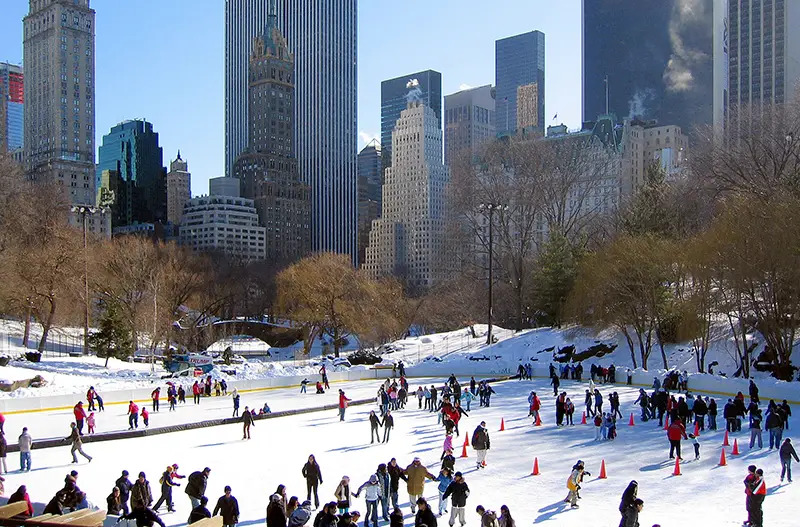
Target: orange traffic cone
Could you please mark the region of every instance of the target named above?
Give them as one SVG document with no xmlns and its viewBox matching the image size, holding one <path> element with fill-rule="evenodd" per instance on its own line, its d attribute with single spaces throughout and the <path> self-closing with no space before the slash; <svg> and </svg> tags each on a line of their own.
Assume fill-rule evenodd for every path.
<svg viewBox="0 0 800 527">
<path fill-rule="evenodd" d="M 465 434 L 465 439 L 464 446 L 470 446 L 469 439 L 469 434 Z"/>
<path fill-rule="evenodd" d="M 732 455 L 739 455 L 738 443 L 737 439 L 734 439 L 734 443 L 732 451 Z"/>
<path fill-rule="evenodd" d="M 466 439 L 465 437 L 465 441 L 463 445 L 462 451 L 461 458 L 466 458 L 468 457 L 467 450 L 467 446 L 468 444 Z"/>
<path fill-rule="evenodd" d="M 601 463 L 601 467 L 600 472 L 598 479 L 607 479 L 606 468 L 604 458 Z"/>
<path fill-rule="evenodd" d="M 722 446 L 730 446 L 729 443 L 729 437 L 727 429 L 724 436 L 724 440 Z"/>
<path fill-rule="evenodd" d="M 540 417 L 538 413 L 537 414 L 535 424 L 535 426 L 541 426 L 542 423 Z"/>
<path fill-rule="evenodd" d="M 499 431 L 503 431 L 505 430 L 504 423 L 504 418 L 501 418 L 501 423 Z"/>
<path fill-rule="evenodd" d="M 585 425 L 586 423 L 587 425 L 586 413 L 584 410 L 582 417 L 581 424 Z"/>
<path fill-rule="evenodd" d="M 700 434 L 699 423 L 695 422 L 694 432 L 693 436 L 698 437 Z"/>
<path fill-rule="evenodd" d="M 540 475 L 538 460 L 538 457 L 535 457 L 535 458 L 533 466 L 533 470 L 531 475 L 534 476 Z"/>
<path fill-rule="evenodd" d="M 680 464 L 680 459 L 678 458 L 676 458 L 675 465 L 673 473 L 673 476 L 679 476 L 681 475 Z"/>
<path fill-rule="evenodd" d="M 634 426 L 634 417 L 632 412 L 630 415 L 630 419 L 628 425 L 630 426 Z"/>
<path fill-rule="evenodd" d="M 719 462 L 719 466 L 726 466 L 726 460 L 725 449 L 723 448 L 722 447 L 720 460 Z"/>
</svg>

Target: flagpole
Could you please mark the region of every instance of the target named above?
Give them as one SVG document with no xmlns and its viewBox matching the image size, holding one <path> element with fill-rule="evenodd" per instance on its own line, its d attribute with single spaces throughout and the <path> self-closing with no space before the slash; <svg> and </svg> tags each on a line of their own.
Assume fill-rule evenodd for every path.
<svg viewBox="0 0 800 527">
<path fill-rule="evenodd" d="M 608 114 L 609 112 L 609 82 L 608 75 L 606 75 L 604 80 L 605 86 L 605 113 Z"/>
</svg>

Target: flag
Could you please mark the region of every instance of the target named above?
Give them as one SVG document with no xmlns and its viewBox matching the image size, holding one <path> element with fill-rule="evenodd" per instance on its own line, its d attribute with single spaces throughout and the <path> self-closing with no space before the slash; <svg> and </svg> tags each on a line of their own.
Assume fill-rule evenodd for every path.
<svg viewBox="0 0 800 527">
<path fill-rule="evenodd" d="M 553 120 L 556 120 L 558 116 L 558 114 L 556 113 L 553 118 Z"/>
</svg>

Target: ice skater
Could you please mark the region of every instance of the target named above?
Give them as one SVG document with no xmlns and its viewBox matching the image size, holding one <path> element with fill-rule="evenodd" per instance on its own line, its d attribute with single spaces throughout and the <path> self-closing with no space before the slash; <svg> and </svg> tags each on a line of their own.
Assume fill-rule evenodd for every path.
<svg viewBox="0 0 800 527">
<path fill-rule="evenodd" d="M 64 439 L 71 442 L 71 454 L 73 459 L 71 463 L 78 463 L 78 459 L 76 453 L 77 452 L 79 453 L 91 463 L 93 457 L 85 453 L 82 449 L 82 441 L 81 436 L 79 432 L 75 423 L 71 423 L 71 432 L 69 436 Z"/>
<path fill-rule="evenodd" d="M 245 406 L 242 418 L 243 422 L 243 440 L 246 439 L 248 440 L 251 439 L 250 432 L 250 428 L 255 425 L 252 413 L 249 411 L 249 407 Z"/>
</svg>

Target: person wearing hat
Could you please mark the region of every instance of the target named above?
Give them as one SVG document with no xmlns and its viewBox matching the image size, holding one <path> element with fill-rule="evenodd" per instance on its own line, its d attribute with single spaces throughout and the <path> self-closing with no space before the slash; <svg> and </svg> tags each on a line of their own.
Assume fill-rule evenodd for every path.
<svg viewBox="0 0 800 527">
<path fill-rule="evenodd" d="M 203 519 L 210 518 L 212 514 L 208 510 L 206 506 L 208 502 L 208 497 L 202 496 L 200 501 L 200 505 L 192 510 L 188 519 L 188 524 L 194 523 Z"/>
<path fill-rule="evenodd" d="M 146 476 L 144 472 L 140 472 L 137 479 L 134 483 L 131 490 L 131 504 L 135 507 L 135 503 L 138 501 L 142 502 L 145 507 L 149 507 L 152 503 L 152 493 L 149 481 L 147 481 Z"/>
<path fill-rule="evenodd" d="M 414 523 L 415 527 L 437 527 L 437 519 L 424 497 L 420 497 L 416 500 L 416 504 L 419 510 L 416 514 Z"/>
<path fill-rule="evenodd" d="M 373 527 L 377 527 L 378 523 L 378 513 L 377 511 L 378 499 L 380 492 L 380 483 L 379 485 L 377 474 L 372 474 L 368 480 L 360 486 L 354 494 L 355 497 L 358 497 L 362 489 L 364 488 L 366 504 L 366 509 L 364 527 L 369 527 L 370 521 L 372 521 Z"/>
<path fill-rule="evenodd" d="M 469 488 L 463 477 L 462 472 L 456 472 L 452 481 L 443 495 L 441 499 L 445 500 L 451 496 L 451 513 L 449 521 L 450 527 L 454 527 L 457 517 L 462 527 L 466 524 L 465 513 L 466 500 L 470 493 Z"/>
<path fill-rule="evenodd" d="M 85 453 L 82 449 L 82 442 L 81 435 L 75 423 L 71 423 L 71 432 L 69 436 L 64 439 L 71 442 L 71 454 L 73 459 L 71 463 L 78 463 L 78 459 L 76 453 L 77 452 L 79 453 L 90 462 L 92 461 L 92 457 Z"/>
<path fill-rule="evenodd" d="M 120 478 L 116 479 L 115 486 L 120 490 L 120 506 L 124 514 L 128 514 L 130 511 L 128 506 L 128 502 L 133 485 L 128 478 L 129 474 L 128 470 L 123 470 Z"/>
<path fill-rule="evenodd" d="M 425 479 L 435 480 L 435 476 L 433 476 L 421 462 L 420 457 L 415 457 L 411 464 L 407 466 L 403 472 L 407 479 L 407 489 L 409 496 L 409 501 L 412 513 L 415 513 L 415 505 L 417 501 L 424 493 L 424 487 Z"/>
<path fill-rule="evenodd" d="M 490 448 L 490 438 L 487 430 L 485 421 L 481 421 L 478 427 L 474 431 L 472 437 L 472 446 L 475 450 L 477 454 L 477 468 L 485 468 L 486 464 L 485 460 L 487 453 Z"/>
<path fill-rule="evenodd" d="M 157 512 L 162 503 L 166 503 L 169 512 L 174 512 L 174 504 L 172 498 L 172 488 L 175 486 L 180 486 L 180 484 L 172 481 L 172 475 L 174 468 L 170 465 L 168 465 L 160 480 L 161 486 L 161 495 L 159 499 L 155 504 L 153 508 L 154 512 Z"/>
<path fill-rule="evenodd" d="M 232 496 L 232 490 L 230 486 L 224 486 L 224 495 L 219 498 L 212 514 L 212 516 L 216 516 L 219 512 L 223 519 L 223 527 L 231 527 L 238 523 L 239 511 L 238 502 L 236 498 Z"/>
<path fill-rule="evenodd" d="M 287 519 L 283 505 L 282 496 L 276 493 L 270 496 L 270 500 L 266 512 L 266 521 L 267 527 L 286 527 Z"/>
<path fill-rule="evenodd" d="M 572 508 L 578 508 L 577 500 L 578 492 L 580 489 L 580 483 L 584 474 L 587 475 L 592 475 L 585 471 L 584 461 L 578 460 L 567 480 L 567 487 L 569 491 L 567 498 L 563 501 L 569 502 Z"/>
<path fill-rule="evenodd" d="M 343 476 L 334 493 L 337 500 L 337 507 L 340 515 L 349 511 L 350 503 L 350 495 L 349 482 L 350 480 L 348 476 Z"/>
<path fill-rule="evenodd" d="M 196 471 L 190 474 L 188 478 L 188 482 L 186 487 L 185 492 L 190 498 L 192 509 L 196 508 L 200 503 L 200 499 L 205 493 L 208 479 L 210 472 L 210 468 L 206 467 L 202 471 Z"/>
</svg>

